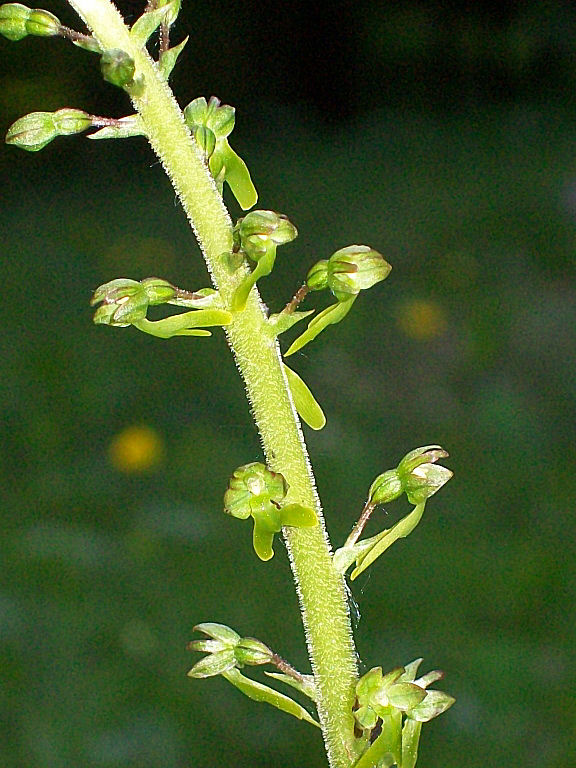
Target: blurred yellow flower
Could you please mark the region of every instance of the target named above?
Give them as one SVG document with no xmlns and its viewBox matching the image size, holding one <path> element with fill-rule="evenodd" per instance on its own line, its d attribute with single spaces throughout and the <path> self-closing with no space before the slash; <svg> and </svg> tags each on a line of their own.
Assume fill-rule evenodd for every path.
<svg viewBox="0 0 576 768">
<path fill-rule="evenodd" d="M 431 300 L 419 299 L 413 299 L 405 302 L 400 308 L 397 318 L 397 323 L 401 331 L 410 338 L 424 341 L 438 336 L 445 332 L 447 325 L 447 320 L 444 308 L 439 304 Z"/>
<path fill-rule="evenodd" d="M 151 427 L 144 425 L 132 425 L 123 429 L 112 439 L 108 451 L 109 460 L 116 470 L 126 473 L 145 473 L 155 468 L 162 460 L 164 453 L 164 442 L 160 435 Z"/>
</svg>

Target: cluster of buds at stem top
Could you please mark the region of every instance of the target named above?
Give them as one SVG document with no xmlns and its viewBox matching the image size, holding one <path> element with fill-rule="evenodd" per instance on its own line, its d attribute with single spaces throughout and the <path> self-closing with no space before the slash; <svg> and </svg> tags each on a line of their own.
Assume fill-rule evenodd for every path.
<svg viewBox="0 0 576 768">
<path fill-rule="evenodd" d="M 242 252 L 256 265 L 253 271 L 245 277 L 235 291 L 232 300 L 232 309 L 237 312 L 244 308 L 250 291 L 259 279 L 271 273 L 275 263 L 277 246 L 290 242 L 296 238 L 298 233 L 296 228 L 286 216 L 269 210 L 256 210 L 239 219 L 234 228 L 233 235 L 235 252 Z"/>
<path fill-rule="evenodd" d="M 209 336 L 210 332 L 203 330 L 202 326 L 219 326 L 228 324 L 232 318 L 232 314 L 223 309 L 218 292 L 212 289 L 203 289 L 194 293 L 180 289 L 163 279 L 152 277 L 139 282 L 126 278 L 115 279 L 99 287 L 95 292 L 91 300 L 92 305 L 100 304 L 93 318 L 95 323 L 119 327 L 126 327 L 131 325 L 144 332 L 160 338 L 170 338 L 174 336 Z M 146 317 L 149 306 L 155 306 L 167 304 L 192 308 L 194 310 L 155 321 L 150 321 Z"/>
<path fill-rule="evenodd" d="M 228 137 L 235 125 L 235 108 L 229 105 L 222 105 L 219 99 L 213 96 L 208 101 L 203 97 L 198 97 L 184 108 L 184 118 L 206 158 L 211 172 L 221 192 L 225 180 L 243 210 L 251 208 L 257 202 L 257 193 L 252 181 L 247 167 L 244 162 L 229 145 Z"/>
<path fill-rule="evenodd" d="M 252 637 L 243 638 L 228 626 L 215 623 L 205 623 L 195 626 L 194 630 L 204 633 L 210 639 L 192 641 L 188 646 L 189 650 L 203 652 L 208 654 L 194 665 L 188 674 L 190 677 L 203 678 L 219 675 L 235 667 L 240 668 L 246 665 L 259 665 L 271 663 L 274 656 L 273 652 L 262 642 Z"/>
<path fill-rule="evenodd" d="M 285 526 L 298 527 L 314 527 L 317 523 L 316 514 L 312 508 L 296 503 L 283 504 L 288 491 L 288 486 L 282 474 L 273 472 L 260 462 L 254 462 L 240 467 L 233 473 L 224 497 L 224 511 L 234 517 L 241 519 L 253 518 L 254 525 L 253 534 L 253 547 L 259 558 L 265 561 L 271 559 L 274 553 L 272 548 L 274 536 Z"/>
<path fill-rule="evenodd" d="M 391 270 L 391 266 L 380 253 L 365 245 L 352 245 L 338 250 L 327 260 L 320 260 L 309 270 L 303 291 L 317 291 L 329 288 L 337 300 L 337 303 L 329 306 L 310 321 L 307 328 L 292 344 L 287 351 L 285 356 L 289 356 L 302 348 L 314 339 L 327 327 L 341 321 L 349 312 L 360 291 L 370 288 L 387 277 Z"/>
</svg>

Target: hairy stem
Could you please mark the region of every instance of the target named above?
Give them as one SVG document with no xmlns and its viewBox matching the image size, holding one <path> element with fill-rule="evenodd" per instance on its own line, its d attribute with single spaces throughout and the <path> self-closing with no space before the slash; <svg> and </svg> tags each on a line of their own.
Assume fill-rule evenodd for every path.
<svg viewBox="0 0 576 768">
<path fill-rule="evenodd" d="M 355 761 L 352 710 L 357 669 L 343 577 L 333 569 L 330 547 L 299 422 L 289 392 L 277 343 L 265 332 L 266 319 L 257 291 L 253 290 L 243 311 L 236 313 L 227 330 L 228 339 L 245 384 L 268 464 L 274 470 L 283 473 L 290 487 L 287 501 L 313 506 L 318 512 L 319 526 L 305 529 L 287 528 L 284 532 L 299 597 L 310 657 L 318 694 L 318 710 L 330 764 L 335 768 L 348 768 Z M 91 30 L 103 49 L 119 48 L 127 52 L 136 63 L 136 74 L 144 77 L 144 89 L 131 98 L 142 119 L 152 147 L 163 163 L 198 239 L 214 283 L 227 305 L 246 272 L 245 268 L 232 270 L 227 255 L 232 247 L 232 227 L 231 220 L 198 148 L 185 125 L 181 111 L 168 86 L 161 78 L 146 50 L 135 46 L 119 13 L 109 0 L 68 0 Z"/>
</svg>

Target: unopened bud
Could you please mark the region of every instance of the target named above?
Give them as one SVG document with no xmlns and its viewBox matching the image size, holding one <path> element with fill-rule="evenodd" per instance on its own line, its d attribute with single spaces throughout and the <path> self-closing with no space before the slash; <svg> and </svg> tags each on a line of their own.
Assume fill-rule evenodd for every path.
<svg viewBox="0 0 576 768">
<path fill-rule="evenodd" d="M 46 37 L 59 35 L 61 27 L 60 20 L 50 12 L 42 9 L 31 9 L 19 3 L 10 3 L 0 6 L 0 34 L 12 41 L 18 41 L 29 35 Z"/>
<path fill-rule="evenodd" d="M 235 656 L 239 665 L 250 665 L 252 666 L 270 663 L 274 653 L 262 642 L 254 638 L 249 637 L 247 638 L 242 638 L 235 648 Z"/>
<path fill-rule="evenodd" d="M 328 260 L 320 260 L 308 271 L 306 278 L 306 284 L 311 291 L 324 290 L 328 285 Z"/>
<path fill-rule="evenodd" d="M 103 78 L 108 82 L 119 87 L 123 87 L 131 85 L 134 81 L 135 69 L 135 62 L 126 52 L 121 49 L 110 49 L 103 52 L 101 59 L 101 70 Z"/>
<path fill-rule="evenodd" d="M 390 502 L 400 497 L 404 491 L 403 484 L 396 470 L 388 470 L 376 478 L 372 484 L 369 491 L 369 497 L 370 503 L 374 506 L 385 504 Z"/>
<path fill-rule="evenodd" d="M 59 135 L 68 135 L 80 132 L 92 126 L 92 119 L 87 113 L 73 109 L 62 109 L 55 112 L 35 112 L 24 116 L 10 126 L 5 139 L 7 144 L 12 144 L 28 151 L 39 151 Z"/>
</svg>

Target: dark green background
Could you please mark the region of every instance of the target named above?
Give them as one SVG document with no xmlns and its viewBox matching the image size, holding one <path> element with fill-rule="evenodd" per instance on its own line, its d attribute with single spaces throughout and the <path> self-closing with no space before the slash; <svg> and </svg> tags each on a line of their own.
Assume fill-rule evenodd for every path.
<svg viewBox="0 0 576 768">
<path fill-rule="evenodd" d="M 362 614 L 356 633 L 362 668 L 393 667 L 423 655 L 425 669 L 440 667 L 447 673 L 441 687 L 458 697 L 454 709 L 423 729 L 421 768 L 571 768 L 574 742 L 574 402 L 576 392 L 574 250 L 576 243 L 576 12 L 569 2 L 479 3 L 335 2 L 327 16 L 303 3 L 240 2 L 187 3 L 174 38 L 192 37 L 173 82 L 181 103 L 213 92 L 239 109 L 232 144 L 249 163 L 262 206 L 287 213 L 301 231 L 297 242 L 280 250 L 275 273 L 260 284 L 264 298 L 275 311 L 292 294 L 310 264 L 349 242 L 371 243 L 394 265 L 390 279 L 359 298 L 350 317 L 293 359 L 323 404 L 329 424 L 307 437 L 332 540 L 341 543 L 359 512 L 371 480 L 415 446 L 438 442 L 450 450 L 454 480 L 431 502 L 421 526 L 351 587 Z M 102 143 L 62 138 L 34 156 L 6 146 L 0 150 L 2 181 L 1 421 L 0 686 L 2 768 L 185 768 L 325 765 L 320 737 L 312 728 L 245 699 L 221 680 L 191 681 L 185 676 L 194 659 L 185 649 L 195 623 L 214 619 L 266 641 L 298 666 L 306 663 L 298 612 L 283 548 L 265 565 L 251 551 L 249 529 L 221 514 L 222 493 L 235 466 L 262 458 L 240 384 L 223 339 L 159 341 L 135 332 L 93 327 L 88 301 L 94 287 L 114 277 L 159 275 L 191 289 L 207 285 L 206 271 L 167 180 L 142 140 Z M 2 130 L 27 111 L 75 106 L 97 114 L 123 115 L 125 96 L 100 81 L 97 58 L 56 40 L 27 39 L 16 44 L 0 39 L 0 114 Z M 148 424 L 165 443 L 165 461 L 145 476 L 119 473 L 107 459 L 113 437 L 131 424 Z M 445 332 L 422 340 L 406 334 L 402 320 L 413 300 L 430 302 L 446 318 Z M 75 18 L 61 3 L 46 5 L 72 26 Z M 404 508 L 396 503 L 377 522 L 391 522 Z"/>
</svg>

